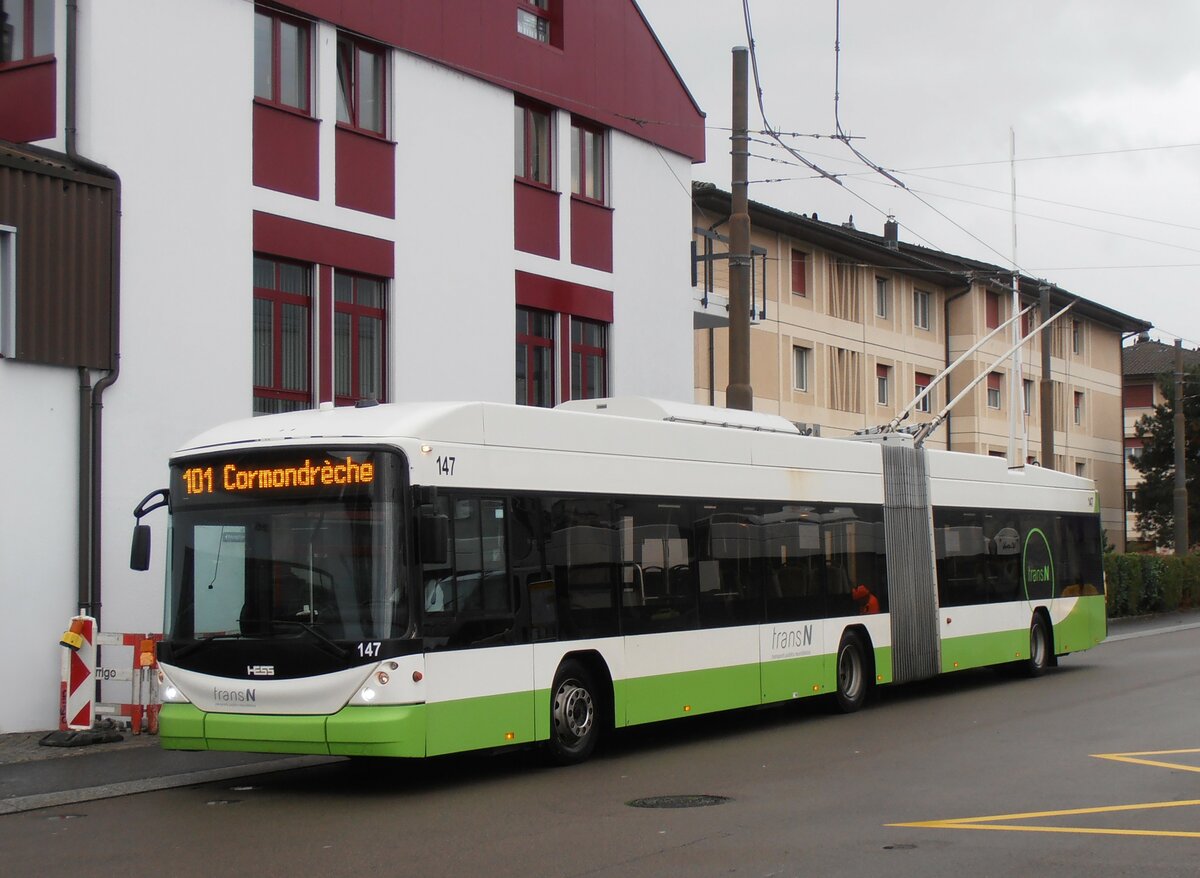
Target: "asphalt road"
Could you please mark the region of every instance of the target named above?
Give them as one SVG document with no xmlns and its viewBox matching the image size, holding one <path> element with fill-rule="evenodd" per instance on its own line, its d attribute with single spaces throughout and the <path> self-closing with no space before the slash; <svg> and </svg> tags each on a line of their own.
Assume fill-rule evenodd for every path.
<svg viewBox="0 0 1200 878">
<path fill-rule="evenodd" d="M 1200 628 L 1111 641 L 1032 681 L 984 670 L 886 691 L 861 714 L 837 717 L 812 700 L 778 709 L 696 718 L 620 733 L 599 757 L 582 766 L 560 769 L 544 767 L 534 752 L 448 758 L 416 764 L 343 762 L 0 817 L 0 857 L 5 875 L 158 874 L 186 876 L 528 876 L 799 875 L 976 876 L 1196 875 L 1200 845 Z M 640 797 L 727 796 L 725 803 L 689 808 L 636 808 L 627 803 Z"/>
</svg>

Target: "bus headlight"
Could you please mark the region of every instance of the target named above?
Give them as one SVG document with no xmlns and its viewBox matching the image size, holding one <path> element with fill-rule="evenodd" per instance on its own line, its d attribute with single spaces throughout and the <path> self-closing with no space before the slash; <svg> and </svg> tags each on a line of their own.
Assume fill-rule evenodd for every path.
<svg viewBox="0 0 1200 878">
<path fill-rule="evenodd" d="M 190 703 L 190 699 L 183 695 L 177 686 L 159 669 L 158 674 L 159 685 L 158 690 L 160 701 L 165 704 L 175 704 Z"/>
</svg>

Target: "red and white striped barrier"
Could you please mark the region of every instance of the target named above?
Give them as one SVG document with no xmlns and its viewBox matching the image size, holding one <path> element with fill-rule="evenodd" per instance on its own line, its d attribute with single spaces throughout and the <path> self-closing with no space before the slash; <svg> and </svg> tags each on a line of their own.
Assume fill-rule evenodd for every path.
<svg viewBox="0 0 1200 878">
<path fill-rule="evenodd" d="M 91 729 L 94 721 L 96 646 L 96 625 L 93 616 L 72 616 L 69 632 L 79 636 L 79 648 L 64 648 L 62 658 L 62 670 L 60 690 L 60 716 L 59 727 L 61 731 Z"/>
</svg>

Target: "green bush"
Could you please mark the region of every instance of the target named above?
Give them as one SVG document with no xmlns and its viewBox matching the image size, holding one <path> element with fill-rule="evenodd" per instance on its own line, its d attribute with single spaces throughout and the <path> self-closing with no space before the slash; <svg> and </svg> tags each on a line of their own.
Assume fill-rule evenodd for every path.
<svg viewBox="0 0 1200 878">
<path fill-rule="evenodd" d="M 1108 553 L 1103 559 L 1106 582 L 1106 604 L 1108 617 L 1114 617 L 1173 611 L 1200 607 L 1200 555 L 1195 554 L 1182 557 L 1144 554 L 1122 554 Z"/>
</svg>

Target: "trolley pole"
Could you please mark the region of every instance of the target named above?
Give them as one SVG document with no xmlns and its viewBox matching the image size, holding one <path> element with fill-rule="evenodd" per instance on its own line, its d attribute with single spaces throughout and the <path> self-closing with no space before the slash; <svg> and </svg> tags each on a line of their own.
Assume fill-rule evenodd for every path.
<svg viewBox="0 0 1200 878">
<path fill-rule="evenodd" d="M 1174 524 L 1174 547 L 1175 555 L 1180 556 L 1186 555 L 1189 547 L 1188 502 L 1186 483 L 1185 445 L 1186 441 L 1183 358 L 1182 339 L 1176 339 L 1175 347 L 1174 394 L 1175 413 L 1174 418 L 1174 465 L 1175 469 L 1173 498 Z"/>
<path fill-rule="evenodd" d="M 1048 324 L 1042 329 L 1041 348 L 1040 416 L 1041 420 L 1041 462 L 1044 467 L 1054 469 L 1054 421 L 1053 384 L 1051 370 L 1051 341 L 1053 324 Z M 1049 286 L 1043 285 L 1040 291 L 1040 304 L 1042 319 L 1045 320 L 1051 315 Z"/>
<path fill-rule="evenodd" d="M 749 152 L 748 123 L 748 47 L 735 47 L 732 51 L 732 154 L 729 278 L 729 381 L 726 392 L 727 408 L 750 411 L 753 407 L 753 394 L 750 375 L 750 308 L 749 303 L 751 263 L 750 222 L 748 211 L 748 156 Z"/>
</svg>

